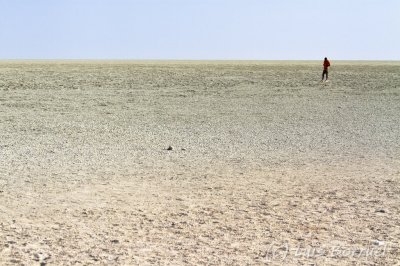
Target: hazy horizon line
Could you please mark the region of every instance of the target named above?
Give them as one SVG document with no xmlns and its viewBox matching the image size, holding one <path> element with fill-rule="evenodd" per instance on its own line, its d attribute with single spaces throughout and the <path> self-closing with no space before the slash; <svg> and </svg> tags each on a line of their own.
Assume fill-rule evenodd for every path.
<svg viewBox="0 0 400 266">
<path fill-rule="evenodd" d="M 324 59 L 324 57 L 318 59 L 238 59 L 232 58 L 224 59 L 220 58 L 200 59 L 190 59 L 192 58 L 184 59 L 180 59 L 172 58 L 168 59 L 164 58 L 146 58 L 142 59 L 138 58 L 0 58 L 0 61 L 320 61 Z M 336 59 L 332 57 L 328 57 L 329 60 L 338 61 L 363 61 L 390 62 L 399 62 L 400 59 Z"/>
</svg>

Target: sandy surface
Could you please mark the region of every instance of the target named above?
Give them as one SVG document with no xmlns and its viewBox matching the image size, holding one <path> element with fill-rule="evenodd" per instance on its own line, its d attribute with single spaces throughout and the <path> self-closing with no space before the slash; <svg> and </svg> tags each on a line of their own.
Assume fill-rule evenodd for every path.
<svg viewBox="0 0 400 266">
<path fill-rule="evenodd" d="M 393 265 L 400 260 L 400 64 L 396 62 L 333 62 L 330 73 L 331 83 L 319 84 L 322 62 L 21 62 L 0 62 L 0 264 L 48 265 L 97 264 L 121 265 L 181 264 L 204 265 L 298 265 L 306 264 L 329 265 Z"/>
</svg>

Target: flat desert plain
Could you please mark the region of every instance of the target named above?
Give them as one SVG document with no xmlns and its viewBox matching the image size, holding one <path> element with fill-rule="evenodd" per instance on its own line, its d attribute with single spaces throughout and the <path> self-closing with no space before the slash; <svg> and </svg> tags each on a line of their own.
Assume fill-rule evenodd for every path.
<svg viewBox="0 0 400 266">
<path fill-rule="evenodd" d="M 337 62 L 331 60 L 330 82 L 320 83 L 323 62 L 252 62 L 48 61 L 26 61 L 0 62 L 0 265 L 37 265 L 283 265 L 399 265 L 400 254 L 400 62 Z"/>
</svg>

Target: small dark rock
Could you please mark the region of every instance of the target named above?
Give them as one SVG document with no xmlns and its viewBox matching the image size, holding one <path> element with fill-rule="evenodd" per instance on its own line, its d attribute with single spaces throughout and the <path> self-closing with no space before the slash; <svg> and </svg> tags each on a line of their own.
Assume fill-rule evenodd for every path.
<svg viewBox="0 0 400 266">
<path fill-rule="evenodd" d="M 174 147 L 170 146 L 166 149 L 169 150 L 173 150 L 173 148 Z"/>
</svg>

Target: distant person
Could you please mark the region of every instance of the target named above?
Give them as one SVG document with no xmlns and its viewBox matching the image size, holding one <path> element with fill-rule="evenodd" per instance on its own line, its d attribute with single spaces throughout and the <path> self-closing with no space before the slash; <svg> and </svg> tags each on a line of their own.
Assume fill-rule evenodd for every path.
<svg viewBox="0 0 400 266">
<path fill-rule="evenodd" d="M 321 82 L 325 81 L 324 80 L 324 76 L 326 76 L 326 82 L 328 79 L 328 67 L 330 67 L 330 63 L 328 59 L 325 56 L 324 60 L 323 65 L 324 70 L 323 68 L 322 78 Z"/>
</svg>

